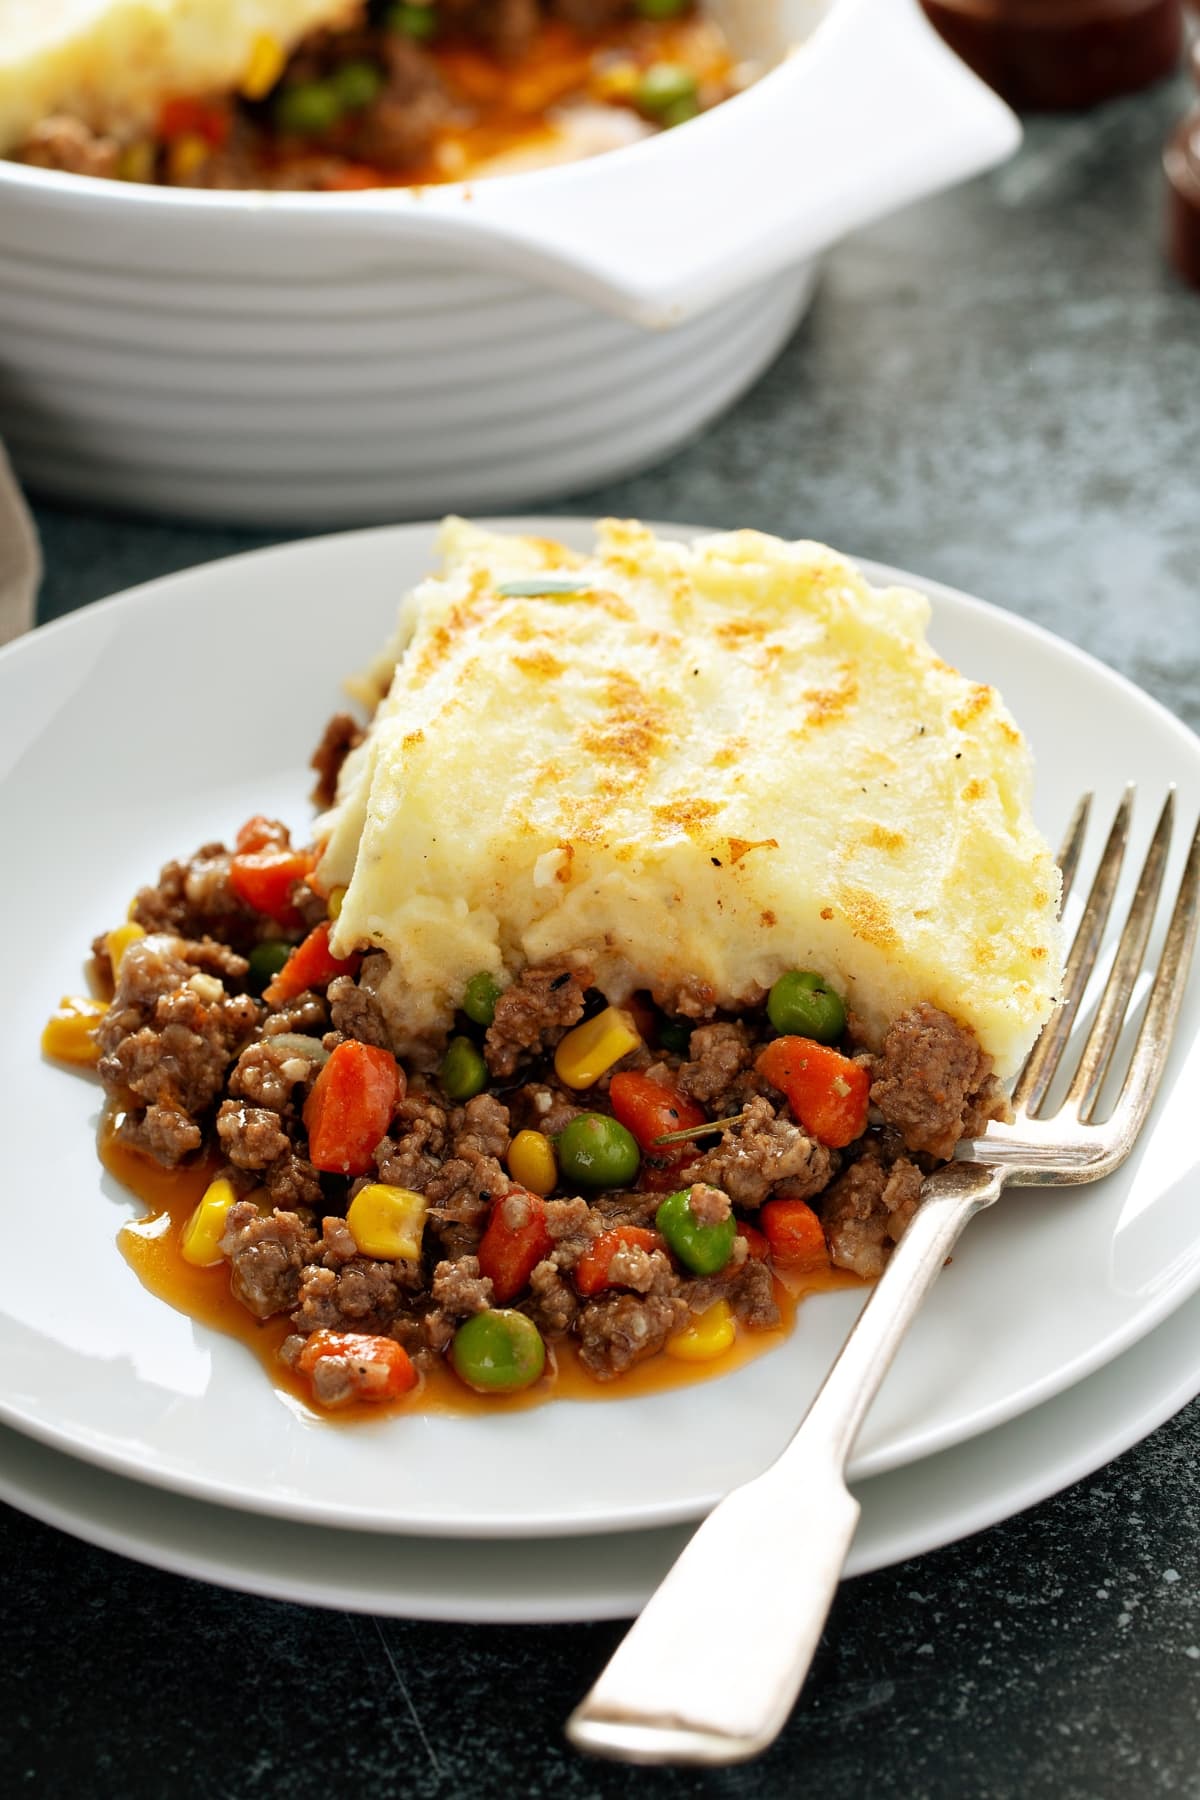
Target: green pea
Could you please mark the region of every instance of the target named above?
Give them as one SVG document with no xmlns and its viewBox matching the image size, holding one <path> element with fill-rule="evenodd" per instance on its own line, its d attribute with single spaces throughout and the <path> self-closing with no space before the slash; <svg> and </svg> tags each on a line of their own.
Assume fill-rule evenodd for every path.
<svg viewBox="0 0 1200 1800">
<path fill-rule="evenodd" d="M 658 1024 L 657 1037 L 659 1047 L 669 1052 L 677 1054 L 686 1054 L 690 1043 L 691 1027 L 681 1021 L 665 1019 Z"/>
<path fill-rule="evenodd" d="M 256 980 L 264 985 L 283 968 L 290 956 L 293 946 L 281 940 L 264 940 L 253 947 L 247 955 L 251 973 Z"/>
<path fill-rule="evenodd" d="M 303 135 L 316 135 L 327 131 L 339 121 L 343 111 L 343 103 L 331 82 L 312 81 L 287 86 L 280 90 L 274 101 L 275 122 L 282 131 Z"/>
<path fill-rule="evenodd" d="M 486 971 L 481 971 L 469 979 L 464 990 L 461 1003 L 462 1010 L 471 1021 L 481 1026 L 490 1026 L 493 1022 L 496 1004 L 502 990 L 492 975 Z"/>
<path fill-rule="evenodd" d="M 718 1224 L 705 1224 L 695 1219 L 690 1208 L 691 1188 L 670 1194 L 659 1206 L 656 1213 L 656 1225 L 676 1258 L 694 1273 L 704 1276 L 716 1274 L 728 1264 L 736 1238 L 736 1222 L 732 1214 Z"/>
<path fill-rule="evenodd" d="M 367 61 L 350 61 L 338 68 L 332 78 L 332 86 L 341 105 L 346 111 L 356 111 L 364 109 L 377 97 L 383 85 L 383 78 L 379 69 Z"/>
<path fill-rule="evenodd" d="M 816 972 L 793 970 L 781 975 L 771 988 L 767 1003 L 768 1018 L 779 1034 L 803 1036 L 825 1044 L 833 1044 L 841 1038 L 846 1028 L 846 1011 L 841 999 Z"/>
<path fill-rule="evenodd" d="M 488 1081 L 487 1066 L 481 1053 L 475 1044 L 464 1035 L 452 1039 L 447 1048 L 440 1070 L 441 1084 L 448 1098 L 454 1101 L 465 1101 L 482 1092 Z"/>
<path fill-rule="evenodd" d="M 635 11 L 641 18 L 653 21 L 664 21 L 679 17 L 688 9 L 691 0 L 636 0 Z"/>
<path fill-rule="evenodd" d="M 428 39 L 434 35 L 437 25 L 436 8 L 431 4 L 399 4 L 392 7 L 387 14 L 386 23 L 390 30 L 417 40 Z"/>
<path fill-rule="evenodd" d="M 683 65 L 663 62 L 651 65 L 640 77 L 634 96 L 636 103 L 640 110 L 656 118 L 661 117 L 680 103 L 697 100 L 697 82 L 692 72 Z"/>
<path fill-rule="evenodd" d="M 681 98 L 662 110 L 658 116 L 662 127 L 669 129 L 687 122 L 699 115 L 700 108 L 698 99 L 694 95 Z"/>
<path fill-rule="evenodd" d="M 477 1313 L 459 1327 L 450 1344 L 450 1358 L 456 1373 L 468 1386 L 482 1393 L 513 1392 L 529 1386 L 541 1377 L 545 1364 L 545 1345 L 537 1328 L 527 1316 L 512 1310 L 498 1309 Z"/>
<path fill-rule="evenodd" d="M 570 1121 L 555 1140 L 562 1181 L 592 1188 L 615 1188 L 628 1186 L 636 1176 L 640 1159 L 639 1147 L 632 1134 L 616 1120 L 606 1114 L 584 1113 Z"/>
</svg>

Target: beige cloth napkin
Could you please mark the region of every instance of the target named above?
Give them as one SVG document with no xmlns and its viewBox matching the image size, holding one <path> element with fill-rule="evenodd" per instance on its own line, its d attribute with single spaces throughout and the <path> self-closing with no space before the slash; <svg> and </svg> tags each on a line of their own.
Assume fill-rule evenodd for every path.
<svg viewBox="0 0 1200 1800">
<path fill-rule="evenodd" d="M 40 550 L 31 519 L 2 446 L 0 446 L 0 646 L 29 629 L 33 625 L 35 598 L 42 571 Z"/>
</svg>

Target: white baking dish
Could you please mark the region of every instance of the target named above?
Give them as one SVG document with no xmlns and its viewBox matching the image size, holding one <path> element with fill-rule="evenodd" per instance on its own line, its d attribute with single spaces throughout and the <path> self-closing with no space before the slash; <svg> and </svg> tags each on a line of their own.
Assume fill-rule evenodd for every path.
<svg viewBox="0 0 1200 1800">
<path fill-rule="evenodd" d="M 196 517 L 261 522 L 349 522 L 529 503 L 630 471 L 661 456 L 734 400 L 777 353 L 805 306 L 817 254 L 850 229 L 1000 161 L 1019 140 L 1014 118 L 943 46 L 911 0 L 726 0 L 718 8 L 736 41 L 777 64 L 746 92 L 687 125 L 591 160 L 464 185 L 355 194 L 233 193 L 157 188 L 63 175 L 0 161 L 0 430 L 29 485 L 60 496 Z"/>
</svg>

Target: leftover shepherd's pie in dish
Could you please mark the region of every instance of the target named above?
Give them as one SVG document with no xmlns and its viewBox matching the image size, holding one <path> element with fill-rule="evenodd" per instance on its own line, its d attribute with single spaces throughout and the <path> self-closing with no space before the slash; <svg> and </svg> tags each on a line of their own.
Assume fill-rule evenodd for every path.
<svg viewBox="0 0 1200 1800">
<path fill-rule="evenodd" d="M 0 0 L 0 154 L 65 172 L 179 186 L 337 190 L 447 181 L 575 159 L 684 122 L 744 86 L 757 71 L 736 59 L 718 25 L 691 0 L 254 0 Z"/>
<path fill-rule="evenodd" d="M 176 1303 L 254 1336 L 283 1381 L 327 1409 L 395 1399 L 580 1393 L 648 1364 L 656 1371 L 718 1370 L 773 1339 L 798 1295 L 878 1273 L 918 1202 L 922 1177 L 1005 1109 L 1004 1089 L 1054 1005 L 1061 971 L 1058 870 L 1030 815 L 1030 754 L 998 695 L 946 666 L 925 641 L 928 604 L 915 591 L 875 589 L 837 552 L 745 531 L 673 543 L 634 523 L 602 523 L 592 554 L 448 521 L 441 569 L 404 597 L 392 642 L 350 689 L 368 718 L 334 717 L 315 754 L 319 816 L 310 835 L 261 816 L 165 868 L 93 947 L 107 999 L 65 1001 L 44 1039 L 49 1053 L 97 1063 L 108 1099 L 101 1145 L 105 1160 L 160 1209 L 151 1226 L 127 1230 L 127 1250 L 147 1280 Z"/>
</svg>

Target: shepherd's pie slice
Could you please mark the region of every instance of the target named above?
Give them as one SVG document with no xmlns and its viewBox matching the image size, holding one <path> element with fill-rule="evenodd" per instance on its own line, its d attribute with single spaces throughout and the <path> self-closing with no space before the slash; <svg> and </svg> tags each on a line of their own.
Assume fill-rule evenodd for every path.
<svg viewBox="0 0 1200 1800">
<path fill-rule="evenodd" d="M 929 603 L 909 589 L 874 589 L 848 560 L 826 547 L 740 531 L 681 546 L 634 523 L 604 522 L 590 557 L 541 539 L 493 535 L 453 519 L 443 529 L 444 570 L 404 597 L 395 640 L 360 689 L 379 703 L 367 737 L 344 766 L 317 877 L 324 889 L 345 886 L 334 947 L 380 947 L 391 960 L 380 996 L 399 1044 L 415 1047 L 448 1029 L 468 978 L 566 955 L 589 967 L 610 1000 L 647 987 L 669 1008 L 693 1013 L 754 1003 L 787 968 L 816 969 L 843 993 L 873 1042 L 912 1004 L 927 1000 L 973 1029 L 1002 1076 L 1016 1069 L 1054 1004 L 1061 971 L 1058 869 L 1030 814 L 1031 762 L 1026 744 L 996 692 L 949 668 L 925 642 Z"/>
<path fill-rule="evenodd" d="M 238 90 L 264 42 L 286 53 L 316 27 L 343 23 L 355 15 L 355 0 L 0 0 L 0 155 L 18 145 L 41 120 L 56 112 L 69 113 L 96 130 L 124 132 L 152 127 L 164 98 Z"/>
</svg>

